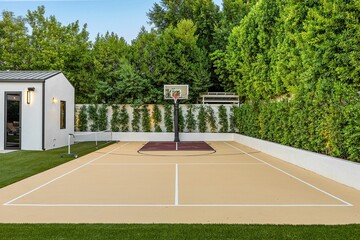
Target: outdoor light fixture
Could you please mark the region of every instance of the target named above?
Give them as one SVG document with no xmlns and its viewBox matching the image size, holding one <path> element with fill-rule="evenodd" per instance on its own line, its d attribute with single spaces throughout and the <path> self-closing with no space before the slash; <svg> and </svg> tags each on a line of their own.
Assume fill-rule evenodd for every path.
<svg viewBox="0 0 360 240">
<path fill-rule="evenodd" d="M 53 104 L 57 103 L 58 100 L 54 97 L 52 98 L 52 102 Z"/>
<path fill-rule="evenodd" d="M 27 104 L 30 104 L 31 102 L 31 92 L 34 92 L 35 90 L 35 88 L 33 87 L 29 87 L 27 91 Z"/>
</svg>

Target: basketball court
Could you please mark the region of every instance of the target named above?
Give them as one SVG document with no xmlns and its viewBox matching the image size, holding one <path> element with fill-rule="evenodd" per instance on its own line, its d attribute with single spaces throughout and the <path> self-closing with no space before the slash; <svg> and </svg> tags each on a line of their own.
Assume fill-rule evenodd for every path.
<svg viewBox="0 0 360 240">
<path fill-rule="evenodd" d="M 45 172 L 11 185 L 0 190 L 0 222 L 5 223 L 19 222 L 24 223 L 211 223 L 310 224 L 337 224 L 360 223 L 360 191 L 356 190 L 297 167 L 235 142 L 195 142 L 177 146 L 172 143 L 163 143 L 129 142 L 119 142 Z"/>
</svg>

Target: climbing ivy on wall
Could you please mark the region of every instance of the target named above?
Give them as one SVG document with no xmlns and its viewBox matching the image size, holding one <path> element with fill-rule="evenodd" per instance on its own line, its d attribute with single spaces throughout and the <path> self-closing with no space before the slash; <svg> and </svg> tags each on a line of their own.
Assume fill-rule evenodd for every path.
<svg viewBox="0 0 360 240">
<path fill-rule="evenodd" d="M 117 105 L 113 105 L 112 107 L 112 111 L 111 126 L 111 130 L 114 132 L 119 132 L 120 130 L 119 126 L 120 124 L 119 111 L 119 107 Z"/>
<path fill-rule="evenodd" d="M 173 105 L 167 105 L 169 104 L 165 105 L 164 106 L 165 112 L 165 116 L 164 121 L 165 119 L 165 124 L 166 132 L 173 132 Z"/>
<path fill-rule="evenodd" d="M 192 105 L 188 105 L 187 108 L 187 112 L 185 122 L 186 127 L 188 132 L 192 132 L 196 130 L 196 123 L 197 123 L 195 118 L 194 109 L 195 107 Z"/>
<path fill-rule="evenodd" d="M 230 132 L 234 133 L 237 132 L 237 115 L 236 111 L 238 110 L 238 107 L 234 106 L 232 106 L 230 110 L 229 123 L 230 121 Z"/>
<path fill-rule="evenodd" d="M 82 105 L 84 106 L 81 106 L 80 111 L 78 115 L 78 127 L 79 131 L 87 131 L 88 127 L 88 118 L 87 109 L 86 105 Z"/>
<path fill-rule="evenodd" d="M 179 105 L 179 113 L 178 120 L 179 128 L 179 132 L 183 132 L 185 127 L 185 120 L 183 110 Z"/>
<path fill-rule="evenodd" d="M 155 132 L 162 132 L 162 130 L 160 126 L 160 124 L 162 121 L 162 114 L 160 109 L 158 105 L 156 103 L 153 108 L 152 115 L 152 119 L 154 124 L 154 128 Z"/>
<path fill-rule="evenodd" d="M 224 133 L 228 132 L 229 126 L 228 119 L 227 110 L 224 105 L 220 105 L 222 106 L 219 106 L 218 111 L 219 124 L 220 130 L 218 130 L 222 133 Z"/>
<path fill-rule="evenodd" d="M 199 107 L 198 116 L 198 126 L 199 132 L 206 132 L 207 128 L 207 115 L 206 110 L 204 105 L 202 105 Z"/>
<path fill-rule="evenodd" d="M 99 128 L 98 123 L 99 119 L 98 121 L 98 105 L 90 105 L 88 108 L 88 117 L 90 121 L 90 131 L 95 132 L 96 130 L 97 132 Z"/>
<path fill-rule="evenodd" d="M 107 130 L 108 122 L 108 115 L 107 117 L 108 110 L 107 106 L 104 104 L 100 106 L 98 110 L 98 126 L 100 131 L 102 131 Z"/>
<path fill-rule="evenodd" d="M 207 106 L 206 112 L 207 114 L 207 118 L 210 129 L 211 132 L 214 133 L 217 131 L 217 121 L 214 110 L 211 106 Z"/>
<path fill-rule="evenodd" d="M 151 130 L 150 114 L 149 109 L 147 105 L 143 105 L 141 111 L 142 118 L 141 119 L 141 123 L 143 132 L 150 132 Z"/>
<path fill-rule="evenodd" d="M 121 132 L 128 132 L 129 130 L 129 115 L 128 113 L 125 105 L 123 105 L 120 112 L 119 120 L 120 128 Z"/>
<path fill-rule="evenodd" d="M 132 131 L 135 132 L 139 132 L 140 130 L 141 113 L 141 110 L 139 105 L 133 105 L 133 118 L 131 122 L 132 127 Z"/>
</svg>

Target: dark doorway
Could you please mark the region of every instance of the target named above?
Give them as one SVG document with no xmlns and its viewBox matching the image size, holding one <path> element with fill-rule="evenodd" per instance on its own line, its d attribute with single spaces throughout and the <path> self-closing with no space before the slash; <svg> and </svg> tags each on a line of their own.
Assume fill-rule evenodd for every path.
<svg viewBox="0 0 360 240">
<path fill-rule="evenodd" d="M 21 147 L 21 94 L 20 92 L 12 93 L 5 93 L 5 144 L 4 148 L 7 149 L 20 149 Z"/>
</svg>

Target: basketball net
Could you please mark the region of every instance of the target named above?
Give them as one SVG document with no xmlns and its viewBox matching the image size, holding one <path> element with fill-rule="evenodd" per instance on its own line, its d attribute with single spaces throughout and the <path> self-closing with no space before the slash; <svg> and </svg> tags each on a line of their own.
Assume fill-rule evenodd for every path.
<svg viewBox="0 0 360 240">
<path fill-rule="evenodd" d="M 175 105 L 176 104 L 178 99 L 179 99 L 181 94 L 177 91 L 171 91 L 171 95 L 174 100 Z"/>
</svg>

